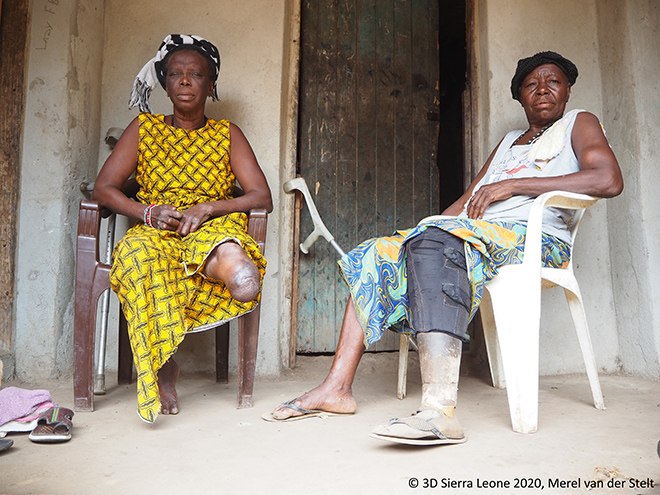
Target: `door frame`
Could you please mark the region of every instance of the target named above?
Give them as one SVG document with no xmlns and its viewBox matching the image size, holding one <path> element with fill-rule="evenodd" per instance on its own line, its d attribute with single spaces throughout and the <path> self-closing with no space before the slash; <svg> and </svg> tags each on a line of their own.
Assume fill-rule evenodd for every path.
<svg viewBox="0 0 660 495">
<path fill-rule="evenodd" d="M 0 236 L 0 293 L 4 297 L 0 297 L 0 355 L 12 351 L 12 332 L 14 325 L 15 269 L 20 181 L 21 156 L 24 119 L 25 95 L 25 71 L 27 63 L 27 46 L 29 22 L 29 0 L 4 0 L 0 5 L 0 65 L 3 69 L 0 73 L 0 99 L 3 103 L 0 107 L 0 184 L 2 184 L 2 194 L 0 204 L 0 215 L 4 224 Z"/>
</svg>

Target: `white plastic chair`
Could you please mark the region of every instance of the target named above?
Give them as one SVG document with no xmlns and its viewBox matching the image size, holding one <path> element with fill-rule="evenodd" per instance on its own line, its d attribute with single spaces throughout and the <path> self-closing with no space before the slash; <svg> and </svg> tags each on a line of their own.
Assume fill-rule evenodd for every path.
<svg viewBox="0 0 660 495">
<path fill-rule="evenodd" d="M 596 408 L 605 409 L 581 294 L 573 270 L 572 258 L 566 269 L 541 267 L 542 212 L 544 208 L 552 206 L 577 210 L 570 231 L 573 243 L 585 209 L 597 202 L 601 198 L 561 191 L 553 191 L 541 195 L 534 201 L 528 221 L 523 264 L 501 266 L 498 276 L 486 284 L 480 309 L 491 373 L 494 387 L 507 389 L 513 431 L 524 433 L 537 432 L 538 413 L 539 341 L 541 306 L 541 290 L 555 286 L 563 287 L 575 326 Z M 405 395 L 405 373 L 400 369 L 407 366 L 407 338 L 402 334 L 398 394 L 399 398 Z"/>
</svg>

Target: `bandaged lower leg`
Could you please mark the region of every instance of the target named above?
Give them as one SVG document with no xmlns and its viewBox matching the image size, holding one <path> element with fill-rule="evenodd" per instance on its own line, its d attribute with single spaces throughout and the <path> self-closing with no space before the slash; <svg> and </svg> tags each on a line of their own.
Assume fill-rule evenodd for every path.
<svg viewBox="0 0 660 495">
<path fill-rule="evenodd" d="M 371 434 L 375 437 L 402 443 L 421 444 L 433 444 L 460 443 L 465 441 L 465 436 L 460 424 L 454 413 L 457 400 L 457 391 L 462 341 L 445 333 L 438 332 L 418 333 L 418 343 L 422 380 L 422 403 L 419 411 L 411 416 L 391 419 L 389 424 L 376 427 Z"/>
<path fill-rule="evenodd" d="M 422 381 L 422 409 L 434 409 L 452 417 L 456 406 L 461 355 L 461 344 L 460 340 L 444 333 L 430 332 L 418 334 L 417 338 Z"/>
<path fill-rule="evenodd" d="M 438 411 L 442 415 L 436 420 L 444 427 L 443 432 L 450 437 L 463 438 L 463 432 L 454 414 L 456 408 L 462 343 L 466 336 L 470 305 L 469 284 L 462 240 L 437 228 L 430 228 L 407 244 L 407 263 L 408 295 L 411 323 L 417 335 L 422 382 L 422 412 Z"/>
</svg>

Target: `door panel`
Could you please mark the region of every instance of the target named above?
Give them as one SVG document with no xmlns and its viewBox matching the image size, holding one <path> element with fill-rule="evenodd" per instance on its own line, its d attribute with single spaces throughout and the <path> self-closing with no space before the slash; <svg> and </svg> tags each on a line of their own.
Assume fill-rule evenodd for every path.
<svg viewBox="0 0 660 495">
<path fill-rule="evenodd" d="M 302 13 L 299 143 L 300 173 L 306 180 L 322 219 L 345 252 L 371 237 L 391 234 L 398 228 L 409 228 L 426 215 L 439 213 L 439 182 L 437 165 L 439 56 L 438 51 L 438 0 L 349 0 L 349 1 L 303 2 Z M 299 276 L 297 352 L 331 352 L 335 350 L 348 293 L 336 266 L 338 255 L 322 238 L 307 255 L 301 254 L 298 269 Z M 300 234 L 302 239 L 314 229 L 307 210 L 301 212 Z M 397 349 L 394 333 L 369 350 Z"/>
</svg>

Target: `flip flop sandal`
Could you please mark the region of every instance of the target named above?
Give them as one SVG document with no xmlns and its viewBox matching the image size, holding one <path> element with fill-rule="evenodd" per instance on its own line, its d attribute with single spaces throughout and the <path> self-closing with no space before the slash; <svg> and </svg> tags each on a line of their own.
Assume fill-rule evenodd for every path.
<svg viewBox="0 0 660 495">
<path fill-rule="evenodd" d="M 414 415 L 406 418 L 394 418 L 390 420 L 387 426 L 402 424 L 420 432 L 424 432 L 428 435 L 415 438 L 408 438 L 401 436 L 395 436 L 385 433 L 379 433 L 375 431 L 370 434 L 371 437 L 397 443 L 412 445 L 440 445 L 464 443 L 467 439 L 466 437 L 460 438 L 449 438 L 429 420 Z M 386 431 L 386 427 L 377 427 L 376 430 Z"/>
<path fill-rule="evenodd" d="M 264 413 L 262 416 L 263 419 L 270 422 L 288 422 L 300 420 L 314 417 L 318 417 L 324 419 L 330 416 L 347 415 L 354 414 L 352 413 L 336 413 L 320 410 L 311 410 L 303 408 L 293 403 L 300 398 L 296 398 L 282 404 L 280 407 L 290 409 L 302 413 L 301 415 L 292 416 L 282 419 L 275 418 L 272 413 Z"/>
<path fill-rule="evenodd" d="M 9 439 L 0 439 L 0 452 L 6 451 L 8 449 L 14 444 L 13 440 Z"/>
<path fill-rule="evenodd" d="M 72 419 L 74 412 L 67 408 L 54 407 L 47 410 L 38 419 L 36 428 L 30 433 L 29 438 L 31 441 L 39 443 L 52 443 L 65 442 L 71 439 Z"/>
</svg>

